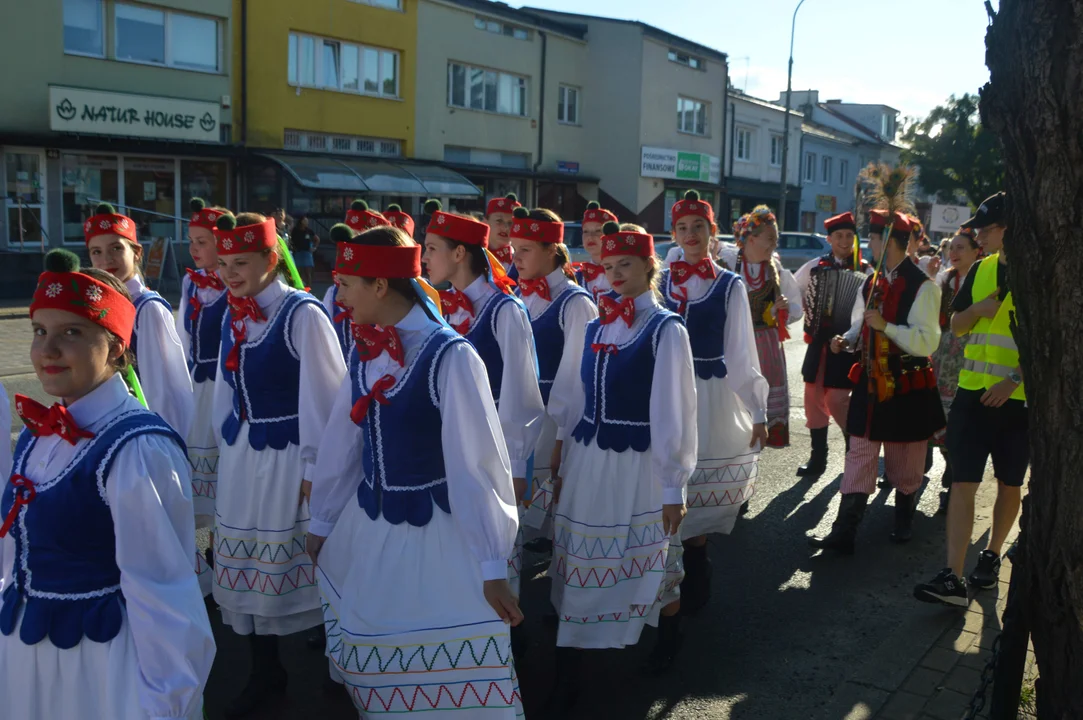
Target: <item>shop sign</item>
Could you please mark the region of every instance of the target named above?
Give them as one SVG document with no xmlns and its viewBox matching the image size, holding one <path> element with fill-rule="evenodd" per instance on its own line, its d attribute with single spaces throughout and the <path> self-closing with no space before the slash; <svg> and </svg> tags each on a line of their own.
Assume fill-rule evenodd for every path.
<svg viewBox="0 0 1083 720">
<path fill-rule="evenodd" d="M 570 174 L 578 174 L 579 170 L 579 162 L 565 161 L 557 161 L 557 169 L 559 173 Z"/>
<path fill-rule="evenodd" d="M 50 129 L 54 131 L 216 143 L 220 142 L 219 118 L 220 110 L 217 103 L 180 99 L 88 90 L 50 85 Z"/>
<path fill-rule="evenodd" d="M 721 174 L 721 162 L 719 157 L 706 154 L 643 146 L 641 158 L 641 176 L 702 182 L 715 184 L 720 182 Z"/>
<path fill-rule="evenodd" d="M 835 213 L 837 206 L 837 200 L 836 196 L 830 195 L 816 195 L 816 205 L 817 211 Z"/>
</svg>

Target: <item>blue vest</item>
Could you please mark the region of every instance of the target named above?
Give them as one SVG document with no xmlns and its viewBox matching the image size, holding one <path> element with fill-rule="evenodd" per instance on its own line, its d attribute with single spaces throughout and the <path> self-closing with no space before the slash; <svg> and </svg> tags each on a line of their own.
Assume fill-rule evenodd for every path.
<svg viewBox="0 0 1083 720">
<path fill-rule="evenodd" d="M 485 365 L 494 402 L 499 405 L 503 371 L 503 363 L 502 354 L 496 336 L 496 323 L 499 310 L 508 303 L 517 303 L 511 297 L 498 291 L 490 296 L 472 321 L 471 326 L 465 337 L 474 347 Z"/>
<path fill-rule="evenodd" d="M 225 363 L 234 344 L 231 322 L 227 314 L 222 326 L 220 368 L 226 381 L 233 390 L 233 410 L 222 424 L 221 437 L 232 446 L 238 435 L 242 422 L 249 422 L 249 445 L 256 450 L 262 450 L 269 446 L 278 451 L 299 443 L 299 406 L 300 362 L 299 349 L 292 346 L 290 338 L 291 320 L 296 310 L 304 304 L 323 306 L 309 294 L 301 291 L 287 291 L 278 309 L 268 322 L 269 326 L 256 342 L 246 342 L 240 349 L 239 373 L 235 374 L 226 369 Z"/>
<path fill-rule="evenodd" d="M 530 320 L 536 348 L 539 368 L 539 384 L 543 401 L 548 406 L 550 394 L 563 352 L 565 339 L 565 312 L 570 300 L 577 296 L 582 296 L 593 302 L 590 293 L 576 285 L 569 285 L 536 319 Z"/>
<path fill-rule="evenodd" d="M 448 349 L 466 341 L 452 330 L 440 326 L 430 334 L 395 386 L 385 393 L 388 405 L 373 400 L 361 425 L 365 440 L 363 451 L 363 478 L 358 490 L 358 504 L 373 521 L 382 514 L 387 523 L 395 525 L 405 522 L 418 527 L 426 526 L 432 517 L 434 504 L 446 513 L 451 513 L 442 450 L 442 421 L 436 383 L 440 364 Z M 365 366 L 355 351 L 350 354 L 350 372 L 353 404 L 371 392 L 363 373 Z"/>
<path fill-rule="evenodd" d="M 68 649 L 77 646 L 84 635 L 93 642 L 106 642 L 117 636 L 123 621 L 121 606 L 125 602 L 120 587 L 121 572 L 116 562 L 116 544 L 112 517 L 107 503 L 105 485 L 118 450 L 133 437 L 149 434 L 169 436 L 183 449 L 185 444 L 178 434 L 156 414 L 140 409 L 121 412 L 80 448 L 72 462 L 58 476 L 35 484 L 36 497 L 22 508 L 10 532 L 15 542 L 14 582 L 4 591 L 0 620 L 0 633 L 11 636 L 22 608 L 21 640 L 30 646 L 48 638 L 57 648 Z M 16 448 L 13 472 L 22 474 L 36 438 L 24 428 Z M 0 512 L 5 518 L 14 504 L 15 487 L 7 483 L 0 501 Z"/>
<path fill-rule="evenodd" d="M 141 295 L 133 302 L 136 312 L 135 321 L 132 332 L 130 346 L 132 354 L 135 359 L 135 369 L 137 377 L 139 377 L 139 370 L 137 342 L 137 333 L 135 328 L 139 327 L 140 319 L 143 309 L 153 302 L 159 303 L 172 315 L 172 309 L 168 302 L 158 293 L 146 288 Z"/>
<path fill-rule="evenodd" d="M 594 352 L 591 346 L 596 342 L 602 326 L 597 318 L 586 325 L 586 339 L 581 367 L 581 378 L 586 391 L 584 414 L 572 433 L 573 438 L 584 445 L 589 445 L 592 439 L 601 450 L 646 452 L 650 446 L 650 389 L 652 385 L 657 344 L 663 327 L 667 322 L 682 322 L 678 315 L 663 309 L 656 312 L 626 344 L 618 346 L 618 353 Z"/>
<path fill-rule="evenodd" d="M 332 305 L 331 320 L 342 351 L 344 360 L 348 363 L 350 358 L 350 353 L 354 346 L 354 341 L 352 335 L 352 321 L 349 316 L 342 320 L 335 320 L 335 317 L 339 314 L 338 309 L 335 305 L 339 288 L 336 284 L 332 291 L 331 299 Z"/>
<path fill-rule="evenodd" d="M 724 356 L 725 327 L 727 316 L 727 302 L 732 284 L 740 278 L 734 273 L 724 269 L 717 276 L 706 294 L 700 299 L 687 302 L 682 315 L 688 329 L 696 374 L 700 379 L 725 378 L 727 373 Z M 680 303 L 672 299 L 670 294 L 672 281 L 670 270 L 664 270 L 661 281 L 662 293 L 668 307 L 675 312 L 680 312 Z"/>
<path fill-rule="evenodd" d="M 215 380 L 218 360 L 218 352 L 221 342 L 221 327 L 228 308 L 228 291 L 222 291 L 214 301 L 203 305 L 193 322 L 190 311 L 183 319 L 185 329 L 190 339 L 190 347 L 188 365 L 195 383 Z M 189 281 L 188 308 L 197 300 L 198 287 Z"/>
</svg>

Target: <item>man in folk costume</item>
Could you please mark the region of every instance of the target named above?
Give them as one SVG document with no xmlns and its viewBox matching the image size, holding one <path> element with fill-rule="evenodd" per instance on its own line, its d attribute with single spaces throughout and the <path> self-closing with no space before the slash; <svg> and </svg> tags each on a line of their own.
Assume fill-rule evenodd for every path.
<svg viewBox="0 0 1083 720">
<path fill-rule="evenodd" d="M 905 215 L 874 210 L 870 215 L 870 247 L 878 260 L 878 271 L 866 281 L 852 312 L 853 324 L 845 336 L 836 336 L 831 343 L 832 353 L 853 349 L 861 342 L 862 361 L 852 367 L 850 378 L 855 384 L 846 423 L 851 440 L 841 487 L 842 496 L 838 516 L 829 535 L 809 538 L 810 546 L 852 554 L 856 534 L 870 496 L 874 491 L 880 451 L 883 445 L 887 472 L 895 489 L 895 526 L 890 539 L 898 543 L 910 541 L 917 496 L 922 483 L 926 450 L 929 438 L 946 425 L 929 357 L 939 344 L 940 289 L 906 254 L 911 228 Z"/>
<path fill-rule="evenodd" d="M 824 223 L 831 249 L 830 253 L 810 261 L 797 271 L 795 278 L 804 299 L 806 326 L 805 340 L 808 346 L 802 368 L 806 425 L 810 430 L 812 450 L 809 460 L 797 470 L 797 476 L 815 478 L 826 472 L 828 456 L 828 428 L 832 417 L 844 433 L 853 385 L 849 378 L 850 369 L 857 361 L 856 353 L 845 351 L 833 354 L 829 348 L 835 327 L 850 325 L 851 306 L 836 304 L 830 313 L 824 313 L 819 317 L 810 316 L 816 308 L 809 307 L 809 289 L 813 279 L 823 282 L 827 273 L 859 272 L 869 274 L 874 270 L 861 256 L 856 241 L 856 222 L 851 211 L 827 219 Z"/>
</svg>

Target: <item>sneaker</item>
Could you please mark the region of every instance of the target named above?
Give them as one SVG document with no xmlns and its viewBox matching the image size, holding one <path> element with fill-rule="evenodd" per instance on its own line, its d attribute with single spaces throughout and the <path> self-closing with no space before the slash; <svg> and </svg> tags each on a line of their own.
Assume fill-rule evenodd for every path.
<svg viewBox="0 0 1083 720">
<path fill-rule="evenodd" d="M 931 582 L 918 585 L 914 589 L 914 597 L 919 601 L 931 603 L 939 603 L 950 606 L 966 608 L 968 604 L 967 587 L 960 578 L 956 576 L 950 568 L 945 568 Z"/>
<path fill-rule="evenodd" d="M 1001 566 L 1001 560 L 999 556 L 991 551 L 985 550 L 980 554 L 977 566 L 974 571 L 970 574 L 968 580 L 971 585 L 979 589 L 989 589 L 995 587 L 998 583 L 999 574 Z"/>
</svg>

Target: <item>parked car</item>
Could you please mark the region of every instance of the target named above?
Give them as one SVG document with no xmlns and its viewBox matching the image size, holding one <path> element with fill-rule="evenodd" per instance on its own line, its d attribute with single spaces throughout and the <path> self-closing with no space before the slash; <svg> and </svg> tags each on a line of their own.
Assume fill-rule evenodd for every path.
<svg viewBox="0 0 1083 720">
<path fill-rule="evenodd" d="M 580 262 L 589 261 L 590 257 L 583 247 L 582 234 L 582 224 L 579 222 L 564 222 L 564 243 L 567 247 L 569 251 L 569 255 L 572 262 Z"/>
<path fill-rule="evenodd" d="M 830 244 L 824 235 L 813 233 L 784 232 L 780 234 L 777 252 L 785 269 L 795 271 L 809 261 L 830 252 Z"/>
</svg>

